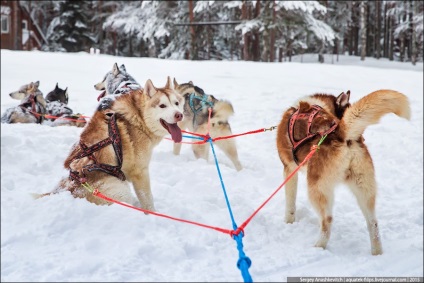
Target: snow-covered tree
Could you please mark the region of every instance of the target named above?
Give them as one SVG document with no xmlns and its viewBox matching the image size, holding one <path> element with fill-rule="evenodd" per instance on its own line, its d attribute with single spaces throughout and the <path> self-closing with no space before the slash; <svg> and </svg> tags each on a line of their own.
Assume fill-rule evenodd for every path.
<svg viewBox="0 0 424 283">
<path fill-rule="evenodd" d="M 88 51 L 87 47 L 91 44 L 95 42 L 95 39 L 90 31 L 89 24 L 90 24 L 88 15 L 89 7 L 89 2 L 87 1 L 66 0 L 59 3 L 59 14 L 51 22 L 48 28 L 46 36 L 50 43 L 49 50 L 56 51 L 65 51 L 69 52 Z"/>
</svg>

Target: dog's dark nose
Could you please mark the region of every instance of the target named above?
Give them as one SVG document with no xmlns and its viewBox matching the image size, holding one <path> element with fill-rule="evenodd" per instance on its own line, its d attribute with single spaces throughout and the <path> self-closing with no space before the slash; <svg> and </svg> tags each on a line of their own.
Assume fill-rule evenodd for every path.
<svg viewBox="0 0 424 283">
<path fill-rule="evenodd" d="M 181 121 L 183 118 L 183 117 L 182 113 L 178 112 L 175 114 L 175 118 L 177 121 Z"/>
</svg>

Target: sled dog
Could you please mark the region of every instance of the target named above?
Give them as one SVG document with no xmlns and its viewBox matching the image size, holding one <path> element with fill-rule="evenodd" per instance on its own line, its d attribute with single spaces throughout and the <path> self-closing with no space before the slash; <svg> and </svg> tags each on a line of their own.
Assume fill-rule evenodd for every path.
<svg viewBox="0 0 424 283">
<path fill-rule="evenodd" d="M 63 89 L 59 87 L 57 83 L 54 89 L 46 95 L 46 101 L 47 105 L 46 108 L 46 112 L 49 116 L 45 119 L 44 123 L 53 126 L 57 126 L 68 125 L 72 126 L 83 127 L 86 125 L 86 119 L 79 114 L 74 114 L 72 109 L 68 105 L 69 97 L 68 88 Z"/>
<path fill-rule="evenodd" d="M 67 125 L 71 125 L 80 127 L 85 125 L 86 122 L 84 118 L 79 118 L 79 115 L 74 115 L 72 109 L 67 106 L 68 98 L 67 88 L 64 90 L 58 87 L 58 85 L 47 95 L 48 99 L 44 98 L 43 94 L 39 88 L 40 82 L 38 81 L 24 85 L 18 90 L 9 94 L 11 98 L 21 100 L 21 105 L 7 109 L 2 116 L 1 121 L 3 123 L 33 123 L 46 124 L 52 126 Z M 44 117 L 49 114 L 48 118 Z"/>
<path fill-rule="evenodd" d="M 1 123 L 37 123 L 41 124 L 45 118 L 43 116 L 46 112 L 46 108 L 47 104 L 43 96 L 43 94 L 39 89 L 39 81 L 31 82 L 22 86 L 16 91 L 9 94 L 10 97 L 14 99 L 20 100 L 21 104 L 15 107 L 8 108 L 3 114 L 1 118 Z"/>
<path fill-rule="evenodd" d="M 377 190 L 373 162 L 362 135 L 367 126 L 378 123 L 381 117 L 389 113 L 393 113 L 403 118 L 410 119 L 410 106 L 406 96 L 396 91 L 383 89 L 370 93 L 350 105 L 349 100 L 350 93 L 342 93 L 338 97 L 324 94 L 316 94 L 302 98 L 296 104 L 285 111 L 278 127 L 276 142 L 279 156 L 284 166 L 284 175 L 286 179 L 305 158 L 311 150 L 311 146 L 316 145 L 322 136 L 327 135 L 323 142 L 315 153 L 303 166 L 306 172 L 309 199 L 320 218 L 320 232 L 315 247 L 326 248 L 330 237 L 331 227 L 333 218 L 332 209 L 334 198 L 334 188 L 337 183 L 345 183 L 352 191 L 366 220 L 370 238 L 372 255 L 378 255 L 383 253 L 375 210 L 376 192 Z M 285 221 L 292 224 L 295 220 L 297 181 L 297 172 L 287 183 L 285 187 L 286 198 Z"/>
<path fill-rule="evenodd" d="M 95 90 L 103 91 L 100 94 L 97 99 L 98 101 L 107 95 L 118 95 L 128 90 L 128 88 L 135 89 L 141 89 L 141 87 L 133 77 L 128 73 L 127 73 L 125 65 L 123 63 L 119 68 L 116 62 L 113 66 L 111 71 L 107 72 L 102 81 L 94 85 Z"/>
<path fill-rule="evenodd" d="M 234 114 L 233 106 L 228 101 L 216 99 L 213 95 L 208 95 L 200 88 L 194 85 L 192 81 L 186 83 L 178 84 L 174 77 L 174 81 L 175 89 L 185 98 L 184 107 L 184 113 L 185 119 L 179 123 L 180 129 L 187 129 L 192 132 L 203 134 L 208 133 L 208 126 L 209 112 L 208 108 L 212 108 L 209 133 L 212 138 L 223 136 L 227 136 L 232 134 L 229 122 L 229 117 Z M 225 139 L 214 142 L 226 155 L 232 162 L 238 172 L 241 170 L 242 166 L 239 160 L 235 140 L 233 139 Z M 209 151 L 209 144 L 192 144 L 192 149 L 196 158 L 201 158 L 208 159 Z M 173 153 L 179 156 L 181 148 L 181 143 L 174 143 Z"/>
<path fill-rule="evenodd" d="M 179 142 L 183 139 L 181 131 L 177 124 L 183 119 L 183 97 L 174 89 L 169 76 L 165 87 L 156 89 L 151 80 L 147 80 L 144 89 L 128 90 L 119 94 L 102 98 L 94 114 L 81 133 L 79 142 L 74 145 L 64 163 L 64 167 L 70 172 L 70 176 L 62 179 L 53 191 L 44 195 L 69 190 L 74 197 L 85 198 L 91 202 L 101 205 L 110 203 L 93 195 L 84 188 L 83 184 L 89 184 L 108 197 L 138 206 L 154 212 L 155 208 L 150 186 L 149 167 L 153 149 L 167 134 L 171 135 L 174 141 Z M 130 187 L 131 183 L 138 201 L 133 197 Z"/>
</svg>

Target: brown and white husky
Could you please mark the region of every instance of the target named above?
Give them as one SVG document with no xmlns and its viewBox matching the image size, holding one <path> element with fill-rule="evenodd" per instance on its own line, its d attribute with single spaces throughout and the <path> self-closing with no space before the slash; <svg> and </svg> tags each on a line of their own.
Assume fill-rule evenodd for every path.
<svg viewBox="0 0 424 283">
<path fill-rule="evenodd" d="M 149 79 L 146 83 L 144 89 L 134 89 L 128 88 L 126 92 L 106 96 L 101 99 L 97 109 L 80 136 L 80 140 L 74 145 L 64 163 L 64 167 L 69 170 L 70 176 L 62 179 L 57 188 L 51 193 L 58 193 L 62 191 L 70 191 L 74 197 L 85 198 L 91 202 L 98 204 L 108 204 L 110 203 L 95 196 L 85 189 L 82 184 L 89 184 L 105 195 L 120 201 L 139 206 L 144 209 L 154 212 L 155 208 L 150 186 L 149 165 L 154 147 L 169 133 L 175 142 L 180 142 L 182 138 L 181 131 L 177 124 L 183 119 L 183 98 L 173 87 L 169 76 L 165 87 L 157 89 Z M 139 202 L 132 195 L 130 189 L 131 183 Z"/>
<path fill-rule="evenodd" d="M 207 134 L 209 129 L 210 138 L 232 135 L 232 133 L 229 121 L 229 117 L 234 114 L 233 106 L 227 101 L 223 100 L 219 100 L 212 95 L 207 94 L 199 87 L 194 85 L 191 81 L 187 83 L 178 84 L 174 77 L 175 89 L 185 98 L 184 109 L 184 113 L 185 119 L 179 123 L 180 129 L 187 129 L 192 132 L 203 134 Z M 239 160 L 235 139 L 225 139 L 214 142 L 226 155 L 231 161 L 238 172 L 243 168 Z M 192 148 L 196 158 L 208 159 L 210 146 L 207 144 L 192 144 Z M 179 155 L 181 148 L 181 143 L 174 143 L 174 154 Z M 212 108 L 210 123 L 208 128 L 209 113 L 208 108 Z"/>
<path fill-rule="evenodd" d="M 285 111 L 279 124 L 276 141 L 279 156 L 284 166 L 284 173 L 285 179 L 302 162 L 310 151 L 312 146 L 317 144 L 323 134 L 327 136 L 316 152 L 303 166 L 306 172 L 309 199 L 320 218 L 320 232 L 315 247 L 326 248 L 330 236 L 333 217 L 332 210 L 334 199 L 334 189 L 337 183 L 345 183 L 352 191 L 366 220 L 371 243 L 371 254 L 378 255 L 383 252 L 375 210 L 376 195 L 377 189 L 372 158 L 364 142 L 363 133 L 367 126 L 377 123 L 384 114 L 393 113 L 406 119 L 410 119 L 410 108 L 408 100 L 405 95 L 393 90 L 378 90 L 367 95 L 351 105 L 349 103 L 349 93 L 343 93 L 337 97 L 331 95 L 319 94 L 308 96 L 301 99 L 296 104 Z M 297 184 L 297 172 L 285 185 L 286 201 L 285 222 L 292 223 L 295 219 Z"/>
</svg>

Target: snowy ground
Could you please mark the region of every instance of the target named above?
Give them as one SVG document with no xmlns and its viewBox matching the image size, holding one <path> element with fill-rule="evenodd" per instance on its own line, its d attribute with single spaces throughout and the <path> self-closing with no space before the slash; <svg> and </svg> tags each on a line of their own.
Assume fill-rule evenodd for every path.
<svg viewBox="0 0 424 283">
<path fill-rule="evenodd" d="M 157 86 L 164 86 L 168 74 L 181 82 L 193 81 L 208 93 L 232 102 L 236 112 L 230 121 L 234 134 L 277 125 L 284 110 L 301 96 L 319 92 L 337 94 L 350 89 L 352 102 L 373 91 L 383 88 L 398 90 L 410 98 L 413 119 L 407 121 L 392 114 L 383 117 L 380 124 L 368 127 L 364 135 L 375 165 L 378 188 L 377 211 L 384 252 L 382 256 L 372 256 L 365 221 L 352 194 L 342 185 L 336 192 L 332 235 L 327 250 L 313 248 L 319 229 L 318 219 L 307 199 L 304 176 L 300 174 L 296 223 L 289 225 L 284 223 L 284 192 L 280 191 L 258 214 L 245 229 L 244 250 L 253 262 L 249 272 L 255 282 L 285 281 L 292 276 L 423 276 L 423 64 L 398 63 L 368 58 L 364 63 L 357 57 L 343 57 L 339 64 L 298 63 L 198 62 L 116 57 L 104 55 L 1 51 L 1 112 L 19 103 L 7 95 L 29 81 L 40 80 L 40 89 L 46 94 L 58 83 L 60 87 L 68 87 L 70 95 L 69 105 L 74 111 L 90 116 L 96 107 L 98 93 L 93 87 L 115 63 L 125 64 L 128 71 L 143 85 L 149 77 Z M 142 213 L 118 205 L 98 206 L 64 193 L 35 200 L 29 194 L 49 192 L 66 173 L 62 164 L 72 146 L 79 138 L 81 128 L 15 124 L 1 124 L 1 281 L 116 281 L 180 281 L 239 282 L 244 280 L 236 266 L 238 255 L 235 241 L 223 233 Z M 152 190 L 158 212 L 231 230 L 231 224 L 214 161 L 196 160 L 189 146 L 184 145 L 180 156 L 172 155 L 172 142 L 165 140 L 155 149 L 150 168 Z M 222 175 L 237 224 L 241 224 L 283 182 L 282 165 L 277 155 L 274 131 L 236 138 L 243 170 L 238 173 L 220 150 L 216 149 Z"/>
</svg>

